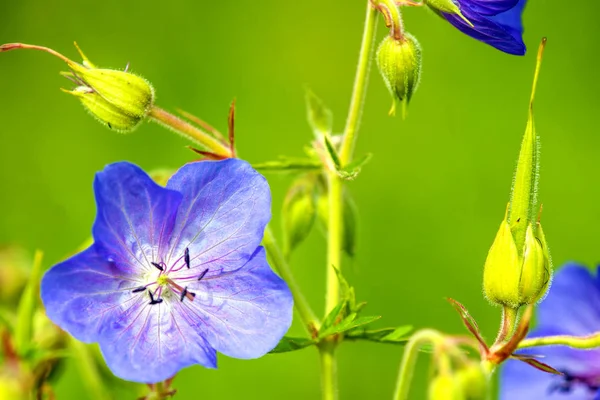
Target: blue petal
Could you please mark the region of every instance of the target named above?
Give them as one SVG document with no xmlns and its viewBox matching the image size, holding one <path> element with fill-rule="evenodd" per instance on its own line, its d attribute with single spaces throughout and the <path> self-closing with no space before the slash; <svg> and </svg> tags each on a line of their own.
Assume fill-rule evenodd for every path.
<svg viewBox="0 0 600 400">
<path fill-rule="evenodd" d="M 257 358 L 272 350 L 291 326 L 293 302 L 292 296 L 285 282 L 272 271 L 267 263 L 264 249 L 260 246 L 247 264 L 238 270 L 197 281 L 189 288 L 196 293 L 194 301 L 185 301 L 178 303 L 177 311 L 181 317 L 177 320 L 185 320 L 190 322 L 189 331 L 200 331 L 213 348 L 228 356 L 242 359 Z"/>
<path fill-rule="evenodd" d="M 129 307 L 135 306 L 136 298 L 131 295 L 131 289 L 137 287 L 144 283 L 128 275 L 128 271 L 121 269 L 119 265 L 113 262 L 94 246 L 51 268 L 44 276 L 41 283 L 41 296 L 48 316 L 53 322 L 79 340 L 86 342 L 94 342 L 98 340 L 105 325 L 117 317 Z"/>
<path fill-rule="evenodd" d="M 163 255 L 167 250 L 167 244 L 172 232 L 175 217 L 182 195 L 158 186 L 142 169 L 130 163 L 121 162 L 109 165 L 96 175 L 94 186 L 97 205 L 97 217 L 93 227 L 93 235 L 97 245 L 101 246 L 106 253 L 112 255 L 115 261 L 131 271 L 139 273 L 153 268 L 150 263 L 163 261 Z"/>
<path fill-rule="evenodd" d="M 496 15 L 505 12 L 511 9 L 516 6 L 519 0 L 457 0 L 461 8 L 465 5 L 469 7 L 474 11 L 482 15 L 489 15 L 487 16 Z"/>
<path fill-rule="evenodd" d="M 574 264 L 568 264 L 559 270 L 556 274 L 548 295 L 538 308 L 538 326 L 546 330 L 552 330 L 554 334 L 585 335 L 600 331 L 600 282 L 584 267 Z"/>
<path fill-rule="evenodd" d="M 463 14 L 475 27 L 470 26 L 456 14 L 441 13 L 445 19 L 462 32 L 476 39 L 507 53 L 517 55 L 524 55 L 526 51 L 522 38 L 523 29 L 521 20 L 521 16 L 526 0 L 520 0 L 516 6 L 508 11 L 494 16 L 486 16 L 475 11 L 470 5 L 465 3 L 461 4 L 461 10 Z"/>
<path fill-rule="evenodd" d="M 593 393 L 585 386 L 580 384 L 574 385 L 569 393 L 559 393 L 558 388 L 564 382 L 564 378 L 559 376 L 538 370 L 518 360 L 509 360 L 504 363 L 501 371 L 500 382 L 500 400 L 588 400 L 593 399 Z M 563 358 L 555 356 L 544 358 L 542 361 L 559 369 L 564 368 L 564 361 L 568 365 L 573 365 L 577 360 L 570 360 L 569 357 Z"/>
<path fill-rule="evenodd" d="M 182 368 L 195 364 L 200 364 L 209 368 L 216 368 L 216 353 L 198 332 L 190 329 L 185 320 L 178 319 L 173 307 L 179 300 L 171 298 L 158 305 L 149 305 L 148 301 L 140 302 L 123 314 L 104 330 L 99 342 L 101 350 L 108 366 L 115 375 L 125 380 L 144 383 L 156 383 L 172 377 Z"/>
<path fill-rule="evenodd" d="M 235 270 L 244 265 L 252 255 L 261 242 L 265 228 L 271 216 L 271 199 L 269 186 L 264 177 L 254 170 L 247 162 L 236 159 L 229 159 L 221 161 L 206 161 L 190 163 L 182 167 L 168 182 L 167 188 L 178 191 L 183 195 L 170 245 L 171 250 L 167 259 L 167 265 L 182 256 L 187 247 L 189 251 L 192 270 L 199 273 L 208 267 L 213 272 Z"/>
</svg>

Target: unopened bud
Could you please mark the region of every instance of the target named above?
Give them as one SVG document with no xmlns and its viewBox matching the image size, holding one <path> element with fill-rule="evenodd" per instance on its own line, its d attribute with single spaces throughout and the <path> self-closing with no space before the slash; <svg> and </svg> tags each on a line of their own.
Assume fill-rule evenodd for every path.
<svg viewBox="0 0 600 400">
<path fill-rule="evenodd" d="M 391 36 L 386 36 L 380 45 L 377 51 L 377 64 L 385 83 L 393 98 L 393 103 L 390 112 L 391 115 L 395 114 L 396 100 L 402 104 L 403 115 L 405 115 L 407 106 L 418 85 L 420 79 L 421 65 L 421 48 L 415 37 L 405 32 L 399 40 Z"/>
<path fill-rule="evenodd" d="M 456 378 L 461 389 L 465 400 L 485 400 L 489 398 L 489 379 L 478 363 L 474 363 L 462 368 L 456 372 Z"/>
<path fill-rule="evenodd" d="M 462 392 L 459 381 L 453 376 L 449 374 L 441 374 L 434 377 L 429 384 L 428 393 L 428 400 L 466 400 Z"/>
<path fill-rule="evenodd" d="M 16 304 L 27 281 L 29 274 L 29 269 L 31 262 L 30 255 L 22 248 L 15 246 L 0 246 L 0 303 L 11 306 Z"/>
<path fill-rule="evenodd" d="M 0 46 L 0 51 L 7 51 L 17 49 L 33 49 L 47 52 L 63 60 L 71 70 L 61 74 L 77 85 L 74 90 L 64 90 L 80 99 L 85 108 L 95 117 L 110 128 L 118 131 L 125 132 L 133 130 L 136 126 L 148 116 L 153 105 L 154 99 L 154 90 L 148 81 L 127 71 L 97 68 L 92 64 L 78 48 L 83 59 L 82 64 L 77 63 L 51 49 L 39 46 L 15 43 Z"/>
<path fill-rule="evenodd" d="M 310 175 L 300 177 L 294 182 L 288 191 L 284 200 L 282 211 L 282 217 L 284 237 L 285 253 L 289 255 L 295 248 L 295 247 L 307 237 L 314 223 L 317 212 L 316 178 Z"/>
<path fill-rule="evenodd" d="M 0 373 L 0 399 L 21 400 L 26 400 L 30 398 L 28 392 L 22 385 L 15 377 L 6 376 Z"/>
<path fill-rule="evenodd" d="M 540 47 L 530 103 L 527 126 L 522 142 L 512 188 L 511 198 L 507 212 L 486 259 L 484 270 L 484 291 L 487 298 L 492 302 L 515 309 L 523 305 L 533 303 L 541 299 L 547 291 L 551 277 L 551 262 L 548 248 L 541 225 L 537 207 L 537 199 L 539 179 L 539 141 L 533 121 L 533 102 L 536 84 L 540 66 L 542 53 L 545 43 L 545 39 Z"/>
</svg>

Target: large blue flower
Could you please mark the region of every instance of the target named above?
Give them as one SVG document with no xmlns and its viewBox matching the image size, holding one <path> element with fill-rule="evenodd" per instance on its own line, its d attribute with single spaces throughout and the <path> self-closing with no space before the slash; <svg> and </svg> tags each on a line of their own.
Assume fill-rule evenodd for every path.
<svg viewBox="0 0 600 400">
<path fill-rule="evenodd" d="M 512 360 L 507 361 L 502 371 L 501 382 L 501 400 L 600 400 L 600 349 L 588 350 L 581 350 L 560 346 L 527 349 L 527 353 L 543 355 L 542 361 L 565 373 L 562 377 L 540 371 L 520 362 Z M 530 336 L 535 337 L 554 335 L 567 335 L 584 336 L 600 331 L 600 278 L 592 276 L 586 268 L 571 264 L 562 268 L 557 274 L 547 297 L 539 306 L 537 327 Z"/>
<path fill-rule="evenodd" d="M 453 0 L 458 6 L 462 14 L 473 26 L 469 25 L 460 15 L 440 12 L 445 19 L 462 32 L 476 39 L 507 53 L 517 55 L 524 55 L 527 50 L 522 38 L 523 28 L 521 19 L 526 0 Z"/>
<path fill-rule="evenodd" d="M 50 269 L 42 279 L 41 294 L 49 318 L 82 342 L 98 342 L 108 366 L 118 376 L 126 380 L 149 383 L 162 381 L 176 374 L 179 369 L 194 364 L 216 368 L 216 350 L 230 357 L 246 359 L 260 357 L 272 349 L 289 328 L 292 318 L 292 296 L 285 282 L 271 271 L 260 243 L 270 216 L 270 191 L 266 180 L 244 161 L 231 159 L 217 162 L 208 161 L 186 164 L 169 181 L 165 189 L 157 185 L 137 166 L 124 162 L 110 165 L 96 175 L 94 186 L 97 205 L 97 217 L 93 227 L 94 244 L 84 251 Z"/>
</svg>

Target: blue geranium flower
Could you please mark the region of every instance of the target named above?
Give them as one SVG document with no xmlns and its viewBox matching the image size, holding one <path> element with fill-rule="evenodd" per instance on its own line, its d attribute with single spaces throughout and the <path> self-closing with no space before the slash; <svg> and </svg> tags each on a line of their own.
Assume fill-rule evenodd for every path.
<svg viewBox="0 0 600 400">
<path fill-rule="evenodd" d="M 527 50 L 522 38 L 523 28 L 521 19 L 526 0 L 452 0 L 457 4 L 464 18 L 457 14 L 439 12 L 445 19 L 462 32 L 476 39 L 507 53 L 517 55 L 524 55 Z M 465 21 L 465 17 L 472 25 Z"/>
<path fill-rule="evenodd" d="M 244 161 L 230 159 L 218 162 L 206 161 L 185 165 L 169 181 L 165 189 L 159 186 L 139 167 L 125 162 L 112 164 L 96 175 L 94 186 L 97 205 L 97 216 L 93 228 L 94 245 L 50 269 L 42 279 L 41 293 L 48 317 L 82 342 L 98 342 L 108 366 L 117 376 L 130 381 L 153 383 L 172 377 L 182 368 L 194 364 L 216 368 L 216 350 L 230 357 L 246 359 L 260 357 L 275 347 L 290 326 L 292 318 L 292 296 L 285 282 L 271 271 L 260 243 L 270 216 L 270 191 L 266 180 Z"/>
<path fill-rule="evenodd" d="M 501 400 L 600 400 L 600 349 L 588 350 L 573 349 L 565 346 L 555 346 L 553 347 L 539 347 L 527 350 L 544 356 L 544 362 L 564 373 L 562 377 L 537 370 L 523 363 L 511 360 L 507 361 L 502 371 L 501 382 Z M 535 337 L 554 335 L 564 335 L 585 336 L 600 331 L 600 277 L 591 275 L 585 267 L 571 264 L 562 268 L 557 274 L 547 297 L 539 306 L 537 327 L 530 336 Z"/>
</svg>

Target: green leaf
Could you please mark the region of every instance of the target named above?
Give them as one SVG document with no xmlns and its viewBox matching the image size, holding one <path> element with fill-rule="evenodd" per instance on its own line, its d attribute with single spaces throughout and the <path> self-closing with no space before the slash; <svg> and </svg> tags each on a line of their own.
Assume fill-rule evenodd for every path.
<svg viewBox="0 0 600 400">
<path fill-rule="evenodd" d="M 325 136 L 324 139 L 326 147 L 329 157 L 333 164 L 335 168 L 339 171 L 341 168 L 341 162 L 338 154 L 337 151 L 332 143 L 329 138 L 330 137 Z"/>
<path fill-rule="evenodd" d="M 302 349 L 312 345 L 316 344 L 316 341 L 311 339 L 305 338 L 300 338 L 284 336 L 273 350 L 270 351 L 270 353 L 282 353 L 294 351 Z"/>
<path fill-rule="evenodd" d="M 285 172 L 308 171 L 318 171 L 322 169 L 322 164 L 316 160 L 306 158 L 302 158 L 280 157 L 279 160 L 270 161 L 252 164 L 253 167 L 258 170 L 264 172 Z"/>
<path fill-rule="evenodd" d="M 346 300 L 342 300 L 335 308 L 330 311 L 323 321 L 321 327 L 319 331 L 319 336 L 322 334 L 320 333 L 325 331 L 334 325 L 344 317 L 345 310 L 348 302 Z"/>
<path fill-rule="evenodd" d="M 366 155 L 342 167 L 337 170 L 338 174 L 342 179 L 347 180 L 352 180 L 356 178 L 361 171 L 362 167 L 370 161 L 372 157 L 372 153 L 367 153 Z"/>
<path fill-rule="evenodd" d="M 412 331 L 413 327 L 410 325 L 406 325 L 395 328 L 385 328 L 376 330 L 354 329 L 346 333 L 346 339 L 365 340 L 383 343 L 396 344 L 401 344 L 406 342 L 409 338 L 408 334 Z"/>
<path fill-rule="evenodd" d="M 373 322 L 381 318 L 381 316 L 373 316 L 357 317 L 357 313 L 352 313 L 338 324 L 331 326 L 327 329 L 319 334 L 319 338 L 323 338 L 334 334 L 341 333 L 345 332 L 350 330 Z"/>
<path fill-rule="evenodd" d="M 33 264 L 29 281 L 23 292 L 18 306 L 17 319 L 17 324 L 15 330 L 15 347 L 19 355 L 24 355 L 28 352 L 33 333 L 33 319 L 34 313 L 38 305 L 39 293 L 39 287 L 41 275 L 41 268 L 43 253 L 39 250 L 35 252 Z"/>
<path fill-rule="evenodd" d="M 332 131 L 333 123 L 333 117 L 332 113 L 325 105 L 322 100 L 315 95 L 310 89 L 306 89 L 306 93 L 307 115 L 309 123 L 315 134 L 318 140 L 322 136 L 329 136 Z"/>
</svg>

